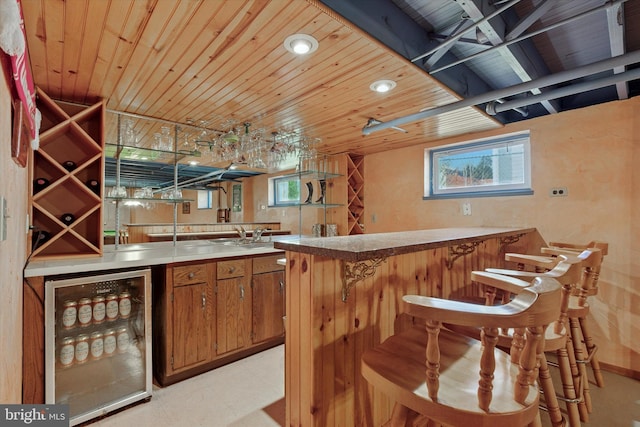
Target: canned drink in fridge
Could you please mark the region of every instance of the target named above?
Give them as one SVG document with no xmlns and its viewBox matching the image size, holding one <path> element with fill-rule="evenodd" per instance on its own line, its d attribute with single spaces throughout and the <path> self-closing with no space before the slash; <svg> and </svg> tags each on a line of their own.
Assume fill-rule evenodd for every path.
<svg viewBox="0 0 640 427">
<path fill-rule="evenodd" d="M 75 356 L 75 339 L 72 337 L 66 337 L 62 339 L 60 348 L 59 357 L 59 362 L 63 367 L 67 367 L 73 365 Z"/>
<path fill-rule="evenodd" d="M 126 352 L 129 346 L 129 336 L 128 331 L 126 327 L 122 327 L 117 330 L 116 334 L 117 348 L 118 352 Z"/>
<path fill-rule="evenodd" d="M 89 336 L 85 334 L 81 334 L 76 337 L 75 342 L 75 363 L 84 363 L 87 361 L 89 354 Z"/>
<path fill-rule="evenodd" d="M 92 309 L 93 323 L 98 324 L 102 323 L 104 321 L 106 313 L 105 297 L 101 296 L 97 296 L 92 299 Z"/>
<path fill-rule="evenodd" d="M 92 304 L 90 298 L 81 298 L 78 302 L 78 321 L 81 326 L 86 326 L 91 324 L 92 318 Z"/>
<path fill-rule="evenodd" d="M 103 333 L 97 331 L 90 334 L 90 351 L 92 359 L 99 359 L 103 356 L 104 348 Z"/>
<path fill-rule="evenodd" d="M 119 296 L 119 313 L 121 318 L 128 318 L 131 313 L 131 294 L 127 291 L 123 291 Z"/>
<path fill-rule="evenodd" d="M 110 294 L 106 296 L 105 308 L 107 321 L 117 320 L 118 316 L 119 310 L 119 305 L 118 296 L 115 294 Z"/>
<path fill-rule="evenodd" d="M 103 347 L 103 351 L 106 356 L 110 356 L 114 354 L 117 348 L 116 331 L 112 329 L 104 331 L 103 342 L 104 340 Z"/>
<path fill-rule="evenodd" d="M 77 317 L 77 307 L 78 305 L 76 301 L 72 300 L 67 300 L 63 302 L 62 322 L 64 329 L 69 329 L 74 327 L 76 323 Z"/>
</svg>

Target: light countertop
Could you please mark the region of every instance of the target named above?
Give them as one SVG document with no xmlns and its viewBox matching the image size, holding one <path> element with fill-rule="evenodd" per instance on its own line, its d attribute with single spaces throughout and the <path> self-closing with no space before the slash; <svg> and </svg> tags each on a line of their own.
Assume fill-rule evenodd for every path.
<svg viewBox="0 0 640 427">
<path fill-rule="evenodd" d="M 54 260 L 40 260 L 30 262 L 25 270 L 24 277 L 31 277 L 128 268 L 135 268 L 189 261 L 277 253 L 288 251 L 307 253 L 351 261 L 359 261 L 420 251 L 438 247 L 455 245 L 460 243 L 533 232 L 536 228 L 478 227 L 467 228 L 445 228 L 439 229 L 316 238 L 296 235 L 272 236 L 273 244 L 245 245 L 225 244 L 219 240 L 191 240 L 174 242 L 162 242 L 127 244 L 121 244 L 116 251 L 114 245 L 105 245 L 102 257 L 60 259 Z"/>
<path fill-rule="evenodd" d="M 305 253 L 354 262 L 420 251 L 439 247 L 456 245 L 465 242 L 486 240 L 492 238 L 509 236 L 517 234 L 525 234 L 535 231 L 535 228 L 479 227 L 457 228 L 448 228 L 358 235 L 314 238 L 303 238 L 287 241 L 275 242 L 274 247 L 288 251 Z"/>
<path fill-rule="evenodd" d="M 177 241 L 174 247 L 174 242 L 162 242 L 127 244 L 121 244 L 117 251 L 114 245 L 105 245 L 102 257 L 58 259 L 54 260 L 39 260 L 30 262 L 27 266 L 24 273 L 24 277 L 48 276 L 53 275 L 130 268 L 138 268 L 171 263 L 199 260 L 277 253 L 282 253 L 282 249 L 275 249 L 272 243 L 267 243 L 239 245 L 206 240 Z M 272 240 L 281 239 L 299 239 L 295 236 L 274 236 Z"/>
</svg>

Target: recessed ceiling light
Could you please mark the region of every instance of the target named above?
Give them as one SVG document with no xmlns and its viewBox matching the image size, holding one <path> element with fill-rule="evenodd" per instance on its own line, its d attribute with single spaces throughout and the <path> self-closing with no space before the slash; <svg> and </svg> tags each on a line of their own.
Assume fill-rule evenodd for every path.
<svg viewBox="0 0 640 427">
<path fill-rule="evenodd" d="M 391 90 L 396 87 L 396 82 L 392 80 L 384 79 L 383 80 L 379 80 L 375 82 L 370 85 L 370 89 L 373 91 L 381 93 L 387 92 Z"/>
<path fill-rule="evenodd" d="M 316 51 L 318 47 L 318 41 L 313 37 L 309 35 L 305 34 L 295 34 L 287 37 L 284 42 L 284 46 L 286 50 L 292 53 L 300 55 L 304 55 L 312 53 Z"/>
</svg>

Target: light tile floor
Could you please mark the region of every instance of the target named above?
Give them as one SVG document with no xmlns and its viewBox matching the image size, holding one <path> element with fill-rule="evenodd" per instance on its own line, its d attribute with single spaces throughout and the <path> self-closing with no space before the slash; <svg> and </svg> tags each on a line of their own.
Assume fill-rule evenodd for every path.
<svg viewBox="0 0 640 427">
<path fill-rule="evenodd" d="M 174 427 L 179 426 L 202 427 L 277 427 L 284 425 L 284 346 L 280 345 L 244 359 L 164 388 L 154 386 L 152 399 L 148 402 L 139 404 L 91 423 L 90 427 L 120 427 L 124 426 L 147 427 Z"/>
<path fill-rule="evenodd" d="M 173 385 L 163 388 L 154 387 L 151 400 L 106 417 L 90 424 L 90 427 L 120 427 L 124 426 L 147 427 L 284 427 L 284 346 L 280 345 L 268 350 Z M 607 372 L 604 372 L 606 387 L 600 389 L 592 383 L 591 390 L 594 406 L 594 411 L 588 423 L 582 423 L 582 427 L 640 427 L 640 381 Z M 548 416 L 542 412 L 542 427 L 550 426 Z"/>
</svg>

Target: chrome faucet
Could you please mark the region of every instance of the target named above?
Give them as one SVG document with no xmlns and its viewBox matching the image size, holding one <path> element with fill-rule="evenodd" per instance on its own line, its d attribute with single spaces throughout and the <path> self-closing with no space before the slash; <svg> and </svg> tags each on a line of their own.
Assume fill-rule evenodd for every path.
<svg viewBox="0 0 640 427">
<path fill-rule="evenodd" d="M 245 243 L 247 240 L 246 234 L 246 230 L 241 226 L 235 226 L 234 229 L 238 235 L 239 237 L 239 243 Z"/>
<path fill-rule="evenodd" d="M 252 236 L 252 241 L 254 242 L 258 242 L 262 241 L 262 234 L 265 230 L 265 229 L 259 226 L 253 231 Z"/>
</svg>

